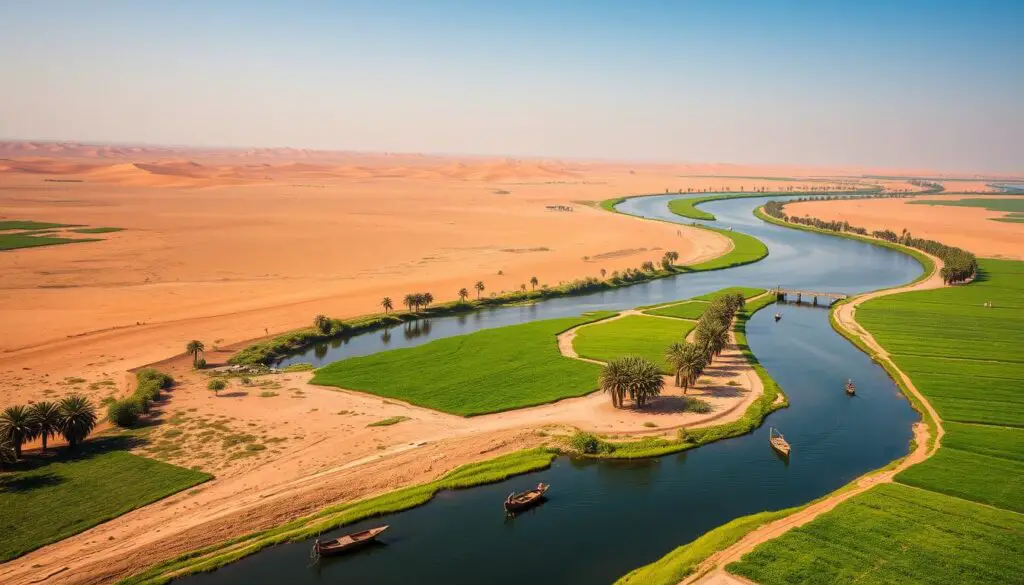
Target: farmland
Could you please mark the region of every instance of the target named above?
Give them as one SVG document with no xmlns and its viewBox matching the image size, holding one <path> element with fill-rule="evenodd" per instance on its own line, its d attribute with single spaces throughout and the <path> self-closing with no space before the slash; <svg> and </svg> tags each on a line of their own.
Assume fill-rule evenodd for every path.
<svg viewBox="0 0 1024 585">
<path fill-rule="evenodd" d="M 759 295 L 764 293 L 766 289 L 750 287 L 729 287 L 699 296 L 693 297 L 694 300 L 711 301 L 723 295 L 741 293 L 748 300 Z"/>
<path fill-rule="evenodd" d="M 66 224 L 21 220 L 1 220 L 0 225 L 0 251 L 77 243 L 103 241 L 97 238 L 73 238 L 57 235 L 59 230 L 70 228 L 66 231 L 84 234 L 100 234 L 121 231 L 121 228 L 104 227 L 100 228 L 90 228 L 74 224 Z"/>
<path fill-rule="evenodd" d="M 991 211 L 998 211 L 1007 212 L 1007 215 L 996 218 L 990 218 L 994 221 L 1001 221 L 1018 223 L 1024 221 L 1024 198 L 975 198 L 973 199 L 945 200 L 932 200 L 910 201 L 909 204 L 922 205 L 930 205 L 981 208 Z"/>
<path fill-rule="evenodd" d="M 116 437 L 92 440 L 80 454 L 70 456 L 62 454 L 47 460 L 24 462 L 27 467 L 2 476 L 0 480 L 0 533 L 4 534 L 0 547 L 0 561 L 5 561 L 87 529 L 107 520 L 207 480 L 209 475 L 134 455 L 120 449 Z"/>
<path fill-rule="evenodd" d="M 879 486 L 844 503 L 808 524 L 760 546 L 727 569 L 763 585 L 847 583 L 871 584 L 912 583 L 942 584 L 1005 583 L 1016 582 L 1019 576 L 1019 560 L 1024 553 L 1024 517 L 971 502 L 897 484 Z"/>
<path fill-rule="evenodd" d="M 622 318 L 581 328 L 577 333 L 574 342 L 574 348 L 581 357 L 607 362 L 615 358 L 631 355 L 641 356 L 657 364 L 663 371 L 668 372 L 668 367 L 664 358 L 665 349 L 673 342 L 681 341 L 696 326 L 695 322 L 672 320 L 640 315 L 629 315 Z"/>
<path fill-rule="evenodd" d="M 686 302 L 658 307 L 642 311 L 648 315 L 652 315 L 677 318 L 677 319 L 698 320 L 710 304 L 705 301 L 688 301 Z"/>
<path fill-rule="evenodd" d="M 606 318 L 613 313 L 603 312 L 580 317 L 553 319 L 480 331 L 471 334 L 441 339 L 417 347 L 400 349 L 338 361 L 318 370 L 310 383 L 366 392 L 461 416 L 470 416 L 542 404 L 565 398 L 584 395 L 596 389 L 600 366 L 563 357 L 559 352 L 556 337 L 559 333 L 581 324 Z"/>
</svg>

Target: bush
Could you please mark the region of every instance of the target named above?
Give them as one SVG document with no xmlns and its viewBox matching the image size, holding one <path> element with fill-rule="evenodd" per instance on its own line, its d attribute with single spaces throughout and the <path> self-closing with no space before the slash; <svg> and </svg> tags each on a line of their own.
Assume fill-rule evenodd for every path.
<svg viewBox="0 0 1024 585">
<path fill-rule="evenodd" d="M 139 404 L 134 398 L 127 399 L 113 402 L 108 406 L 107 417 L 114 425 L 121 427 L 131 427 L 137 423 L 141 412 Z"/>
<path fill-rule="evenodd" d="M 204 369 L 207 365 L 206 359 L 202 357 L 195 361 L 195 369 Z"/>
<path fill-rule="evenodd" d="M 210 380 L 207 387 L 210 390 L 217 392 L 226 388 L 227 384 L 225 380 L 217 378 Z"/>
<path fill-rule="evenodd" d="M 696 398 L 688 397 L 687 396 L 683 411 L 697 413 L 708 413 L 712 411 L 712 407 L 710 403 Z"/>
<path fill-rule="evenodd" d="M 580 431 L 574 434 L 569 440 L 569 444 L 571 448 L 583 454 L 596 454 L 611 451 L 611 447 L 606 443 L 593 434 Z"/>
</svg>

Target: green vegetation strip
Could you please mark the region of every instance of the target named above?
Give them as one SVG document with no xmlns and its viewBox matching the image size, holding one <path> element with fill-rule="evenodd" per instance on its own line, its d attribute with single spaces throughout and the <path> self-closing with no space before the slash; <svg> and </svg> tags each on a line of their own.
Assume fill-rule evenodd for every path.
<svg viewBox="0 0 1024 585">
<path fill-rule="evenodd" d="M 579 317 L 554 319 L 479 331 L 471 334 L 440 339 L 417 347 L 398 349 L 336 362 L 317 370 L 310 383 L 366 392 L 461 416 L 471 416 L 543 404 L 564 398 L 585 395 L 596 388 L 600 366 L 564 357 L 559 352 L 556 335 L 578 325 L 607 318 L 615 313 L 601 312 Z"/>
<path fill-rule="evenodd" d="M 747 198 L 762 197 L 770 196 L 772 193 L 722 193 L 710 195 L 703 195 L 694 197 L 680 198 L 669 201 L 668 208 L 673 214 L 692 219 L 712 221 L 717 219 L 715 215 L 697 208 L 698 205 L 708 202 L 721 200 Z"/>
<path fill-rule="evenodd" d="M 1020 559 L 1024 557 L 1024 516 L 950 497 L 895 484 L 884 484 L 848 500 L 810 523 L 763 544 L 737 562 L 729 565 L 728 570 L 764 585 L 855 583 L 865 585 L 903 583 L 946 585 L 950 583 L 1007 583 L 1020 581 Z"/>
<path fill-rule="evenodd" d="M 169 582 L 172 578 L 200 572 L 211 571 L 269 546 L 308 539 L 324 532 L 368 518 L 394 513 L 425 504 L 438 492 L 445 489 L 458 489 L 502 481 L 512 476 L 547 468 L 555 456 L 553 451 L 540 448 L 516 452 L 487 461 L 459 467 L 436 481 L 405 488 L 367 499 L 328 507 L 316 513 L 267 530 L 252 533 L 185 554 L 157 565 L 144 572 L 120 581 L 118 585 L 157 585 Z"/>
<path fill-rule="evenodd" d="M 915 200 L 907 203 L 918 205 L 932 205 L 981 208 L 991 211 L 997 211 L 1008 212 L 1005 216 L 991 219 L 995 221 L 1011 222 L 1015 223 L 1024 222 L 1024 199 L 1020 198 L 977 198 L 973 199 L 945 200 Z"/>
<path fill-rule="evenodd" d="M 776 302 L 770 295 L 749 303 L 737 316 L 734 331 L 738 347 L 752 367 L 764 386 L 764 393 L 752 403 L 741 418 L 733 422 L 690 430 L 681 429 L 676 440 L 651 437 L 629 442 L 611 442 L 595 438 L 595 452 L 585 455 L 593 458 L 626 459 L 655 457 L 687 450 L 716 441 L 749 433 L 760 426 L 767 415 L 776 410 L 788 406 L 788 402 L 779 386 L 759 363 L 747 344 L 745 326 L 750 317 L 759 310 Z M 781 396 L 782 400 L 776 403 L 776 399 Z"/>
<path fill-rule="evenodd" d="M 8 561 L 45 545 L 58 541 L 128 512 L 210 479 L 210 475 L 137 456 L 122 450 L 121 439 L 110 437 L 90 441 L 82 445 L 81 450 L 23 462 L 28 467 L 0 475 L 0 561 Z"/>
<path fill-rule="evenodd" d="M 694 329 L 697 323 L 688 321 L 663 319 L 655 317 L 638 315 L 629 315 L 624 317 L 580 328 L 577 332 L 573 344 L 574 348 L 581 357 L 606 362 L 628 355 L 633 355 L 643 357 L 658 365 L 664 373 L 669 373 L 670 369 L 665 359 L 665 350 L 671 343 L 681 341 Z"/>
<path fill-rule="evenodd" d="M 124 230 L 124 228 L 114 227 L 97 227 L 93 228 L 82 228 L 69 230 L 76 233 L 93 234 L 99 234 L 119 232 Z"/>
<path fill-rule="evenodd" d="M 61 228 L 74 227 L 72 224 L 65 224 L 24 220 L 2 220 L 0 223 L 0 231 L 13 230 L 37 230 Z"/>
</svg>

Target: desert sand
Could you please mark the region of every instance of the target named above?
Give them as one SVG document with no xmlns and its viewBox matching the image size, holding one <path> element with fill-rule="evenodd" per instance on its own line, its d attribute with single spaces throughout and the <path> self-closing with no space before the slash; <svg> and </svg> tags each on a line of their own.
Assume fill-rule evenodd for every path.
<svg viewBox="0 0 1024 585">
<path fill-rule="evenodd" d="M 250 432 L 274 446 L 250 458 L 232 459 L 220 451 L 198 458 L 192 450 L 169 458 L 175 463 L 200 466 L 217 477 L 211 482 L 0 566 L 0 582 L 28 583 L 69 566 L 50 582 L 101 583 L 192 548 L 253 529 L 270 526 L 325 505 L 431 479 L 461 464 L 544 442 L 571 426 L 607 433 L 660 433 L 680 425 L 709 424 L 737 416 L 760 391 L 757 377 L 734 367 L 741 358 L 732 347 L 698 393 L 716 406 L 709 415 L 615 411 L 600 394 L 492 416 L 463 419 L 363 394 L 308 386 L 308 374 L 290 374 L 233 386 L 219 397 L 211 394 L 180 352 L 193 337 L 206 341 L 209 362 L 221 362 L 248 340 L 307 325 L 316 313 L 345 317 L 376 311 L 381 297 L 429 291 L 440 301 L 454 298 L 458 289 L 483 279 L 489 293 L 518 288 L 533 276 L 548 284 L 655 261 L 667 250 L 678 251 L 681 263 L 693 263 L 727 252 L 729 241 L 710 232 L 607 213 L 593 207 L 601 199 L 628 194 L 731 189 L 799 190 L 850 183 L 856 172 L 840 169 L 757 168 L 732 165 L 658 165 L 314 152 L 290 149 L 217 151 L 54 144 L 0 143 L 0 217 L 126 228 L 98 242 L 0 252 L 0 407 L 81 390 L 97 400 L 131 391 L 131 369 L 155 363 L 181 381 L 159 413 L 163 422 L 176 417 L 186 435 L 199 420 L 216 421 L 235 432 Z M 393 415 L 410 419 L 386 428 L 365 425 Z M 742 385 L 727 396 L 715 389 L 734 377 Z M 157 425 L 151 438 L 158 440 L 170 425 Z M 548 210 L 549 205 L 572 206 L 573 212 Z M 906 181 L 892 180 L 887 186 L 907 189 Z M 814 176 L 814 181 L 788 180 L 793 176 Z"/>
<path fill-rule="evenodd" d="M 991 219 L 1006 216 L 1004 212 L 991 211 L 981 208 L 908 204 L 913 200 L 958 199 L 1014 197 L 995 195 L 930 195 L 903 199 L 867 199 L 844 201 L 805 202 L 786 205 L 787 213 L 791 215 L 808 215 L 825 220 L 847 221 L 851 224 L 873 230 L 891 229 L 897 232 L 905 228 L 916 236 L 932 239 L 968 250 L 981 257 L 1024 259 L 1024 224 L 995 221 Z"/>
</svg>

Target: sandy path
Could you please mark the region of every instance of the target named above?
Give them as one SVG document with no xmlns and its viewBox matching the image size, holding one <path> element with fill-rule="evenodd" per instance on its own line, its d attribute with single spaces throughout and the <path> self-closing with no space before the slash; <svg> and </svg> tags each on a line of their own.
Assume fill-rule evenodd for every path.
<svg viewBox="0 0 1024 585">
<path fill-rule="evenodd" d="M 941 418 L 910 378 L 895 365 L 890 356 L 865 329 L 855 321 L 856 307 L 871 299 L 914 290 L 929 290 L 944 286 L 939 271 L 944 264 L 937 257 L 931 256 L 936 267 L 932 274 L 915 284 L 868 293 L 840 306 L 836 311 L 837 320 L 842 327 L 865 342 L 877 355 L 877 359 L 886 362 L 899 373 L 901 379 L 912 394 L 921 401 L 930 416 L 936 421 L 937 433 L 933 447 L 928 448 L 928 427 L 923 423 L 915 423 L 913 429 L 916 446 L 914 450 L 892 469 L 867 474 L 858 479 L 852 488 L 828 497 L 800 511 L 765 525 L 749 533 L 735 544 L 713 554 L 689 577 L 683 580 L 680 585 L 725 585 L 748 584 L 752 581 L 728 573 L 725 568 L 729 564 L 738 560 L 762 543 L 778 537 L 792 529 L 805 525 L 848 499 L 882 483 L 892 482 L 895 475 L 907 468 L 926 460 L 938 450 L 944 431 Z"/>
</svg>

